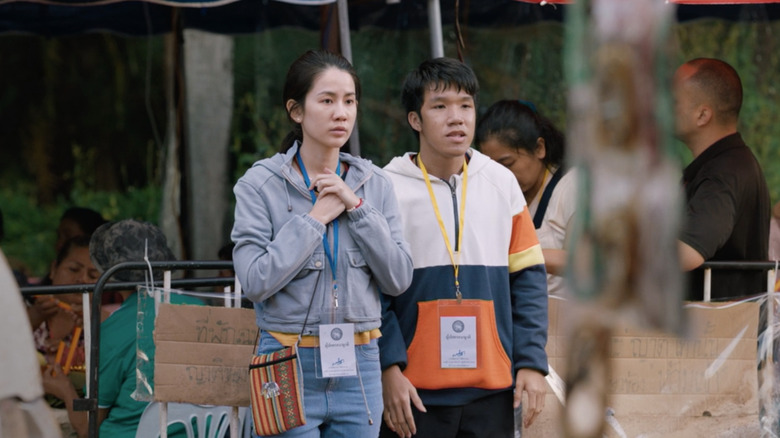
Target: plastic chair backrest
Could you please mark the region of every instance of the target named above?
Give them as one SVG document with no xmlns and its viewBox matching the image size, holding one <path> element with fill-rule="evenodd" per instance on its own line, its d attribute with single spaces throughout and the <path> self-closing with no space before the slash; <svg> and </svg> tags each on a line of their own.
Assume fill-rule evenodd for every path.
<svg viewBox="0 0 780 438">
<path fill-rule="evenodd" d="M 168 403 L 168 426 L 177 423 L 183 424 L 188 438 L 224 438 L 230 424 L 231 407 L 200 405 L 184 403 Z M 136 434 L 136 438 L 155 438 L 160 436 L 160 402 L 152 402 L 145 409 L 140 420 Z M 247 407 L 240 407 L 238 412 L 239 420 L 239 436 L 243 433 Z"/>
</svg>

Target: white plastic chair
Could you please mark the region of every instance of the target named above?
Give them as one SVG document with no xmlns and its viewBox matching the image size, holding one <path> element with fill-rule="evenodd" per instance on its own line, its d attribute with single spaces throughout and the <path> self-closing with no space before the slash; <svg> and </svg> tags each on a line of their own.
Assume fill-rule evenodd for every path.
<svg viewBox="0 0 780 438">
<path fill-rule="evenodd" d="M 224 438 L 230 424 L 230 418 L 232 407 L 201 405 L 182 403 L 168 403 L 168 425 L 179 423 L 183 424 L 188 438 Z M 136 438 L 156 438 L 160 436 L 160 402 L 152 402 L 145 409 L 140 420 L 136 434 Z M 246 416 L 247 408 L 241 406 L 238 410 L 238 428 L 239 436 L 244 433 L 244 421 Z"/>
</svg>

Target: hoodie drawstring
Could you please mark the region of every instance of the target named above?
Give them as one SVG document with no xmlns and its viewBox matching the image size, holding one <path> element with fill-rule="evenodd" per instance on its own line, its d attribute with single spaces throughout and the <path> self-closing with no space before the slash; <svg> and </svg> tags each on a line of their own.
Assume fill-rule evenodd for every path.
<svg viewBox="0 0 780 438">
<path fill-rule="evenodd" d="M 287 211 L 290 212 L 292 211 L 293 207 L 291 202 L 291 198 L 289 192 L 288 185 L 286 182 L 284 185 L 284 189 L 286 197 L 287 203 Z"/>
</svg>

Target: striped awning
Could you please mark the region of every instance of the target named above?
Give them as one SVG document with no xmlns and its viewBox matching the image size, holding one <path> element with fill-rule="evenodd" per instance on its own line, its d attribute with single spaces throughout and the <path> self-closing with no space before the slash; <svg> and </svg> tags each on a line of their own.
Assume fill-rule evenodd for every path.
<svg viewBox="0 0 780 438">
<path fill-rule="evenodd" d="M 757 4 L 780 3 L 780 0 L 668 0 L 672 3 L 681 4 L 717 5 L 726 5 L 731 4 L 735 5 L 744 4 Z M 528 3 L 547 4 L 565 4 L 572 3 L 577 0 L 515 0 Z M 660 1 L 668 1 L 666 0 L 657 0 Z"/>
<path fill-rule="evenodd" d="M 23 3 L 33 3 L 58 6 L 100 6 L 126 2 L 127 0 L 0 0 L 0 4 Z M 193 7 L 197 8 L 221 6 L 235 2 L 240 0 L 139 0 L 148 3 L 168 6 L 183 7 Z"/>
<path fill-rule="evenodd" d="M 185 7 L 198 8 L 222 6 L 243 0 L 0 0 L 0 4 L 21 3 L 34 3 L 61 6 L 96 6 L 107 5 L 131 1 L 138 1 L 160 5 L 176 7 Z M 274 0 L 279 2 L 302 5 L 323 5 L 337 2 L 334 0 Z"/>
</svg>

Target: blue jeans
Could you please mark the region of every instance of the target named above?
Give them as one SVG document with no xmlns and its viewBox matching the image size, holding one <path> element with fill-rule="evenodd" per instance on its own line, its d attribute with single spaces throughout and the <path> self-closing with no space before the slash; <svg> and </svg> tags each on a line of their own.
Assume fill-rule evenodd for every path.
<svg viewBox="0 0 780 438">
<path fill-rule="evenodd" d="M 304 401 L 306 424 L 275 436 L 284 438 L 293 437 L 313 438 L 318 437 L 369 438 L 378 436 L 383 414 L 383 406 L 378 342 L 375 338 L 368 344 L 355 346 L 355 350 L 359 377 L 318 378 L 320 354 L 319 348 L 298 348 L 298 354 L 303 371 Z M 259 343 L 258 354 L 266 354 L 283 347 L 270 333 L 262 332 Z M 373 420 L 373 425 L 369 425 L 369 418 Z M 248 415 L 247 421 L 251 421 L 252 416 Z"/>
</svg>

